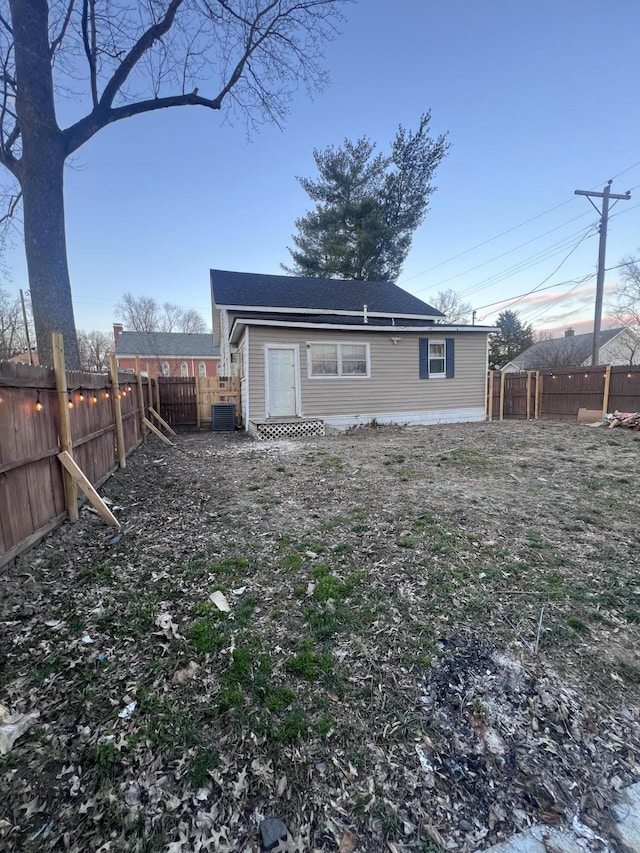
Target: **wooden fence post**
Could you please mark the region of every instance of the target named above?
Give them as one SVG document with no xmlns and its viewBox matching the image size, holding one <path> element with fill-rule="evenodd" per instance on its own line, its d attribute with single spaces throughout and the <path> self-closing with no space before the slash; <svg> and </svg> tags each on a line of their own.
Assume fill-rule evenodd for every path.
<svg viewBox="0 0 640 853">
<path fill-rule="evenodd" d="M 201 427 L 200 400 L 201 393 L 200 388 L 200 382 L 199 377 L 197 374 L 194 376 L 195 380 L 196 402 L 196 411 L 197 429 L 199 430 Z"/>
<path fill-rule="evenodd" d="M 494 385 L 494 371 L 490 369 L 489 374 L 489 380 L 488 403 L 488 420 L 490 423 L 493 419 L 493 407 Z"/>
<path fill-rule="evenodd" d="M 155 387 L 156 404 L 154 408 L 155 408 L 158 413 L 160 413 L 160 401 L 159 380 L 157 376 L 154 381 Z"/>
<path fill-rule="evenodd" d="M 603 420 L 606 415 L 608 411 L 609 399 L 611 376 L 611 366 L 609 363 L 606 368 L 603 398 L 602 414 Z"/>
<path fill-rule="evenodd" d="M 542 379 L 540 371 L 536 371 L 535 393 L 534 406 L 534 418 L 538 420 L 540 413 L 540 399 L 541 393 Z"/>
<path fill-rule="evenodd" d="M 531 393 L 531 371 L 527 371 L 526 395 L 526 418 L 527 420 L 531 419 L 531 399 L 530 401 Z"/>
<path fill-rule="evenodd" d="M 149 367 L 149 363 L 147 360 L 146 365 L 147 376 L 148 388 L 148 396 L 147 407 L 153 407 L 153 381 L 150 372 Z M 145 411 L 145 417 L 148 415 Z"/>
<path fill-rule="evenodd" d="M 126 468 L 126 452 L 124 438 L 120 396 L 120 391 L 118 375 L 118 368 L 115 353 L 110 353 L 110 368 L 112 388 L 113 403 L 116 431 L 116 444 L 119 466 L 121 468 Z"/>
<path fill-rule="evenodd" d="M 55 377 L 56 381 L 59 422 L 60 440 L 61 450 L 72 456 L 73 448 L 68 405 L 68 394 L 64 353 L 63 337 L 61 333 L 53 332 L 52 339 Z M 79 516 L 77 497 L 77 488 L 72 476 L 64 467 L 62 472 L 66 506 L 71 522 L 78 522 Z"/>
<path fill-rule="evenodd" d="M 500 413 L 499 420 L 502 421 L 504 420 L 504 396 L 505 380 L 506 374 L 504 370 L 502 370 L 500 380 Z"/>
<path fill-rule="evenodd" d="M 135 356 L 135 369 L 137 385 L 138 403 L 141 437 L 146 444 L 147 438 L 147 428 L 145 422 L 145 411 L 144 404 L 142 380 L 139 357 Z"/>
</svg>

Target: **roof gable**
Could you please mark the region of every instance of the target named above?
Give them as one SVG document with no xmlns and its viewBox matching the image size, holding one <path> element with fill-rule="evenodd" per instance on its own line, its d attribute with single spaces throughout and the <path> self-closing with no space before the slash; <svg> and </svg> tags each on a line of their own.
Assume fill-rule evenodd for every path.
<svg viewBox="0 0 640 853">
<path fill-rule="evenodd" d="M 212 334 L 165 333 L 161 332 L 148 333 L 129 331 L 122 331 L 119 335 L 116 350 L 116 355 L 133 355 L 153 357 L 220 357 L 219 348 L 213 346 Z"/>
<path fill-rule="evenodd" d="M 313 312 L 349 312 L 362 314 L 365 304 L 369 314 L 404 315 L 439 318 L 445 317 L 441 312 L 391 282 L 367 282 L 235 272 L 211 269 L 211 282 L 214 303 L 218 306 L 236 306 L 244 308 L 264 308 L 306 313 Z"/>
<path fill-rule="evenodd" d="M 593 332 L 552 339 L 537 342 L 511 361 L 512 364 L 519 369 L 535 368 L 543 361 L 547 367 L 556 366 L 561 366 L 570 361 L 574 365 L 581 365 L 591 357 L 593 345 Z M 625 327 L 620 327 L 614 329 L 602 330 L 600 334 L 600 345 L 601 349 L 623 332 Z"/>
</svg>

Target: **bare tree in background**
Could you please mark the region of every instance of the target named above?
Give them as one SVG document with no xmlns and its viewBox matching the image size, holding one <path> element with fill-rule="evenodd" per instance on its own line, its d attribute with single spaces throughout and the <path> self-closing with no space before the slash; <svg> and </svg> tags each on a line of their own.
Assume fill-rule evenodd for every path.
<svg viewBox="0 0 640 853">
<path fill-rule="evenodd" d="M 101 373 L 107 371 L 109 366 L 109 355 L 113 350 L 113 338 L 110 334 L 100 331 L 94 330 L 87 332 L 78 332 L 78 340 L 81 363 L 81 369 L 90 372 L 96 372 Z"/>
<path fill-rule="evenodd" d="M 24 239 L 40 363 L 52 364 L 51 331 L 62 332 L 69 366 L 76 369 L 80 363 L 66 250 L 63 181 L 66 159 L 107 125 L 144 113 L 177 106 L 200 106 L 217 111 L 229 107 L 246 116 L 249 123 L 283 120 L 292 92 L 301 84 L 311 90 L 322 87 L 326 79 L 320 65 L 324 43 L 333 35 L 344 0 L 55 0 L 0 0 L 0 162 L 14 178 L 19 188 L 11 198 L 10 209 L 22 198 Z M 55 99 L 71 94 L 88 104 L 87 113 L 65 129 L 60 126 Z"/>
<path fill-rule="evenodd" d="M 12 298 L 6 290 L 0 288 L 0 360 L 6 360 L 23 351 L 26 347 L 26 339 L 20 301 L 18 298 Z"/>
<path fill-rule="evenodd" d="M 472 310 L 471 304 L 463 300 L 459 293 L 450 288 L 444 291 L 439 291 L 436 296 L 429 298 L 429 304 L 446 315 L 446 320 L 442 321 L 448 324 L 465 324 L 469 322 L 471 316 Z"/>
<path fill-rule="evenodd" d="M 620 270 L 620 280 L 609 301 L 608 312 L 623 324 L 632 326 L 640 332 L 640 260 L 632 256 L 628 256 L 622 260 Z"/>
<path fill-rule="evenodd" d="M 130 293 L 125 293 L 116 307 L 116 311 L 125 329 L 141 332 L 150 333 L 159 332 L 206 333 L 208 329 L 205 321 L 195 309 L 184 309 L 177 305 L 166 302 L 161 306 L 154 298 L 145 296 L 135 297 Z"/>
</svg>

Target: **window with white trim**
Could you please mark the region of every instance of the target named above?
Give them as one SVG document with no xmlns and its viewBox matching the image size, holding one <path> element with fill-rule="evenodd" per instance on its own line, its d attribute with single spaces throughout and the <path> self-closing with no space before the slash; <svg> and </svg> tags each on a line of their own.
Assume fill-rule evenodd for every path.
<svg viewBox="0 0 640 853">
<path fill-rule="evenodd" d="M 200 378 L 201 377 L 206 377 L 206 365 L 204 361 L 200 361 L 198 369 Z"/>
<path fill-rule="evenodd" d="M 183 361 L 180 366 L 180 376 L 183 377 L 188 377 L 189 373 L 188 372 L 188 366 L 187 362 Z"/>
<path fill-rule="evenodd" d="M 370 373 L 369 344 L 337 343 L 323 343 L 307 343 L 308 361 L 308 374 L 310 378 L 318 378 L 335 377 L 342 378 L 369 377 Z"/>
<path fill-rule="evenodd" d="M 445 341 L 429 341 L 429 375 L 433 378 L 444 377 L 446 373 L 445 358 L 446 354 Z"/>
<path fill-rule="evenodd" d="M 161 372 L 163 377 L 168 377 L 170 372 L 169 366 L 168 362 L 164 361 L 161 365 Z"/>
</svg>

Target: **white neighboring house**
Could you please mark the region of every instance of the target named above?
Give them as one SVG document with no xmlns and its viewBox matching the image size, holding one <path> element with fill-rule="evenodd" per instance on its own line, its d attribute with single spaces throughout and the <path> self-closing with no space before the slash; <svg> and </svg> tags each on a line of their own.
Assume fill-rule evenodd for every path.
<svg viewBox="0 0 640 853">
<path fill-rule="evenodd" d="M 563 337 L 537 342 L 502 368 L 503 372 L 514 372 L 555 368 L 586 367 L 591 366 L 593 342 L 593 333 L 575 335 L 574 329 L 567 329 Z M 600 336 L 600 364 L 632 366 L 640 364 L 640 333 L 628 326 L 602 330 Z"/>
</svg>

